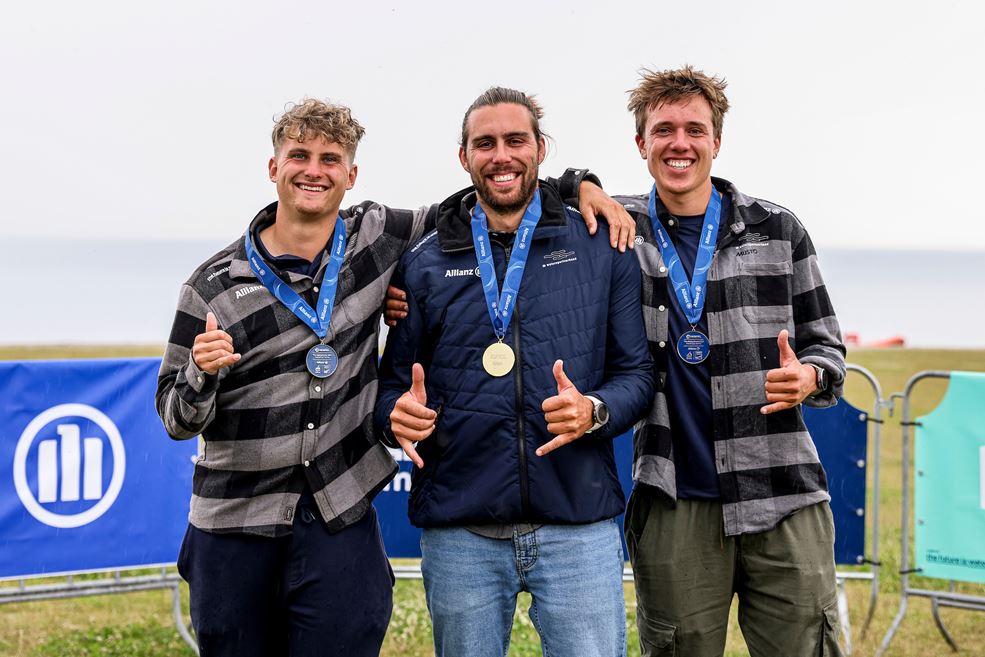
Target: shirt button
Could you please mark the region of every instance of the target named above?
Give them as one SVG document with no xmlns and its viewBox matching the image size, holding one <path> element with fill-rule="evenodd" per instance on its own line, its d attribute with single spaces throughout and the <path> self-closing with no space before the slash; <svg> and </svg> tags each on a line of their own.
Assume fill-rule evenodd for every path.
<svg viewBox="0 0 985 657">
<path fill-rule="evenodd" d="M 312 423 L 308 423 L 307 427 L 310 431 L 310 429 L 314 429 L 314 424 Z"/>
<path fill-rule="evenodd" d="M 304 462 L 304 466 L 307 467 L 311 466 L 310 465 L 310 461 L 309 460 L 305 460 Z"/>
<path fill-rule="evenodd" d="M 659 268 L 659 272 L 661 273 L 665 273 L 667 270 L 668 269 L 664 266 L 662 266 Z"/>
<path fill-rule="evenodd" d="M 669 219 L 668 221 L 668 225 L 671 226 L 673 226 L 675 223 L 674 219 Z"/>
<path fill-rule="evenodd" d="M 197 381 L 197 382 L 201 383 L 203 381 L 203 377 L 199 375 L 199 376 L 196 377 Z"/>
<path fill-rule="evenodd" d="M 663 348 L 666 346 L 666 342 L 664 341 L 659 341 L 658 343 L 659 347 Z"/>
<path fill-rule="evenodd" d="M 321 392 L 321 387 L 319 386 L 315 386 L 314 391 L 317 392 Z"/>
<path fill-rule="evenodd" d="M 313 289 L 313 290 L 316 294 L 319 290 L 318 286 L 314 286 Z"/>
<path fill-rule="evenodd" d="M 658 311 L 662 312 L 666 310 L 665 306 L 663 305 L 659 305 L 658 307 Z"/>
</svg>

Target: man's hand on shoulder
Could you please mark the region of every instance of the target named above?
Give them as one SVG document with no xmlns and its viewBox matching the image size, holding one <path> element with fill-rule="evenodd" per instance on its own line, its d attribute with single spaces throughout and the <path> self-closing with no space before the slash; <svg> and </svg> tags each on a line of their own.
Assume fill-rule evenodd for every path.
<svg viewBox="0 0 985 657">
<path fill-rule="evenodd" d="M 558 394 L 545 400 L 542 405 L 545 416 L 548 431 L 557 437 L 537 449 L 535 454 L 542 456 L 581 437 L 593 426 L 593 404 L 589 399 L 580 393 L 563 371 L 563 360 L 557 360 L 552 368 L 557 385 Z"/>
<path fill-rule="evenodd" d="M 424 382 L 424 369 L 418 362 L 412 365 L 412 387 L 398 399 L 390 416 L 391 431 L 406 454 L 419 469 L 425 465 L 415 449 L 415 444 L 429 437 L 435 429 L 437 413 L 426 406 L 427 398 Z"/>
<path fill-rule="evenodd" d="M 241 355 L 235 352 L 232 337 L 224 331 L 219 329 L 217 320 L 213 312 L 207 312 L 205 331 L 195 337 L 191 352 L 193 360 L 198 368 L 207 374 L 215 375 L 222 369 L 233 365 L 240 360 Z"/>
<path fill-rule="evenodd" d="M 780 331 L 777 341 L 780 355 L 780 368 L 767 371 L 765 387 L 767 401 L 772 402 L 761 408 L 761 413 L 767 414 L 795 407 L 810 395 L 817 387 L 817 373 L 813 366 L 800 362 L 788 342 L 788 331 L 785 329 Z"/>
<path fill-rule="evenodd" d="M 635 244 L 636 222 L 620 203 L 614 200 L 597 185 L 587 181 L 581 181 L 578 194 L 579 208 L 591 235 L 595 234 L 597 230 L 597 215 L 602 215 L 609 224 L 610 244 L 613 248 L 617 248 L 624 253 L 627 247 L 633 249 Z"/>
</svg>

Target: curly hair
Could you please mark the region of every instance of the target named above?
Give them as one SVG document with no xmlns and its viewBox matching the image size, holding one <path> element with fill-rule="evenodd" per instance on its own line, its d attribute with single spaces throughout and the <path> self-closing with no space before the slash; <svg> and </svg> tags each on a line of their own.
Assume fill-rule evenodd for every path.
<svg viewBox="0 0 985 657">
<path fill-rule="evenodd" d="M 655 72 L 645 68 L 640 71 L 640 82 L 636 88 L 628 91 L 630 95 L 628 110 L 634 113 L 637 133 L 642 138 L 646 125 L 647 114 L 650 110 L 666 103 L 671 103 L 696 96 L 703 96 L 711 107 L 714 138 L 721 138 L 724 116 L 729 108 L 729 103 L 724 93 L 727 83 L 724 78 L 713 77 L 695 69 L 688 64 L 681 68 Z"/>
<path fill-rule="evenodd" d="M 352 117 L 351 110 L 347 107 L 305 97 L 300 103 L 289 103 L 285 108 L 285 112 L 276 121 L 272 134 L 272 141 L 276 153 L 287 139 L 294 139 L 300 142 L 322 136 L 326 141 L 340 144 L 353 159 L 357 145 L 365 133 L 364 128 Z"/>
</svg>

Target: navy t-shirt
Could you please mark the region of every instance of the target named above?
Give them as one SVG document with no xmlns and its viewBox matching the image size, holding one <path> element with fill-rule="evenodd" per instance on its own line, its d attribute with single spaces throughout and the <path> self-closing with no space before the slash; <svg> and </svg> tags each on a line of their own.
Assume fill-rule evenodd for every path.
<svg viewBox="0 0 985 657">
<path fill-rule="evenodd" d="M 717 472 L 715 468 L 712 412 L 710 358 L 698 364 L 686 364 L 677 354 L 677 340 L 692 327 L 687 320 L 668 279 L 668 287 L 671 299 L 668 311 L 668 370 L 665 388 L 670 418 L 676 475 L 677 495 L 678 499 L 718 499 L 720 495 Z M 671 215 L 663 208 L 659 208 L 658 213 L 677 250 L 684 269 L 690 282 L 693 271 L 705 216 L 680 217 Z M 729 215 L 730 198 L 723 193 L 721 216 L 726 219 Z M 704 311 L 695 329 L 709 335 Z M 727 226 L 727 219 L 721 222 Z"/>
</svg>

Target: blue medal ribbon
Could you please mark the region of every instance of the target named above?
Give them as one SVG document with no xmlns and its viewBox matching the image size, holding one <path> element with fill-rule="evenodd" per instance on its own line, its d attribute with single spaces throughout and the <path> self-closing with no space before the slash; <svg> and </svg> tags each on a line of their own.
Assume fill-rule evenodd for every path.
<svg viewBox="0 0 985 657">
<path fill-rule="evenodd" d="M 254 248 L 249 229 L 244 236 L 246 253 L 251 269 L 264 286 L 286 307 L 314 331 L 321 340 L 327 335 L 338 285 L 338 278 L 344 257 L 347 237 L 344 223 L 340 215 L 336 219 L 332 242 L 330 257 L 325 270 L 317 303 L 317 311 L 313 308 L 283 280 L 275 274 Z"/>
<path fill-rule="evenodd" d="M 721 206 L 721 195 L 714 187 L 706 210 L 691 280 L 689 282 L 677 251 L 657 216 L 656 205 L 656 185 L 654 185 L 649 195 L 649 213 L 654 233 L 678 302 L 692 328 L 698 324 L 704 308 L 706 297 L 706 284 L 715 249 L 720 222 Z"/>
<path fill-rule="evenodd" d="M 518 229 L 504 279 L 501 294 L 498 285 L 494 261 L 489 241 L 487 218 L 478 201 L 473 209 L 471 223 L 474 248 L 486 303 L 495 334 L 501 342 L 504 338 L 514 310 L 516 297 L 522 280 L 534 230 L 542 214 L 541 198 L 539 188 L 526 208 Z"/>
</svg>

